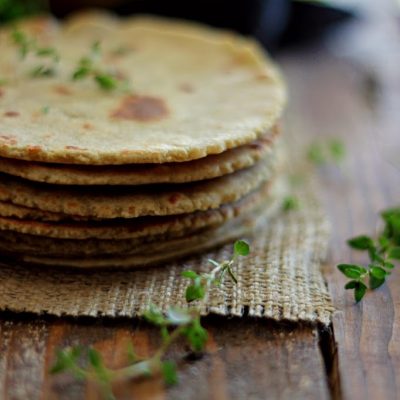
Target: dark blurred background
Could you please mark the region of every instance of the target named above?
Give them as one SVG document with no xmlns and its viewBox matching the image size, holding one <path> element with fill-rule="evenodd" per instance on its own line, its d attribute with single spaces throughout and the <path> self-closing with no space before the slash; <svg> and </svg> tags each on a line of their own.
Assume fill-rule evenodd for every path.
<svg viewBox="0 0 400 400">
<path fill-rule="evenodd" d="M 320 40 L 339 26 L 350 20 L 355 16 L 355 12 L 350 8 L 338 5 L 331 1 L 253 0 L 109 0 L 0 0 L 0 22 L 6 22 L 27 15 L 50 10 L 55 16 L 62 18 L 80 9 L 91 8 L 107 8 L 120 15 L 127 15 L 139 13 L 147 13 L 199 21 L 215 26 L 232 29 L 241 33 L 255 36 L 259 40 L 272 52 L 282 47 Z"/>
</svg>

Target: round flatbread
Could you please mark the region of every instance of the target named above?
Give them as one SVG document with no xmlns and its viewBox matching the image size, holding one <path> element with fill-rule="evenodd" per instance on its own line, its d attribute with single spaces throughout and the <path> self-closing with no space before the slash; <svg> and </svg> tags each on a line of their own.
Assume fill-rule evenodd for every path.
<svg viewBox="0 0 400 400">
<path fill-rule="evenodd" d="M 168 237 L 179 236 L 212 226 L 217 226 L 247 211 L 264 198 L 281 197 L 283 189 L 281 185 L 276 185 L 275 180 L 271 189 L 270 183 L 265 183 L 258 189 L 236 202 L 224 205 L 216 209 L 186 214 L 168 216 L 142 217 L 131 219 L 123 219 L 96 221 L 64 221 L 46 222 L 37 220 L 0 217 L 0 231 L 4 231 L 0 237 L 6 237 L 13 238 L 13 232 L 26 235 L 24 242 L 32 243 L 29 237 L 38 236 L 45 241 L 46 237 L 50 238 L 79 240 L 84 239 L 119 240 L 127 240 L 127 245 L 132 245 L 131 241 L 145 238 L 151 236 L 164 236 Z M 20 237 L 16 236 L 14 241 L 20 241 Z"/>
<path fill-rule="evenodd" d="M 0 200 L 23 206 L 56 213 L 106 219 L 123 218 L 134 218 L 142 216 L 170 215 L 188 213 L 210 209 L 217 208 L 223 204 L 230 203 L 238 200 L 272 178 L 276 171 L 277 159 L 260 160 L 255 166 L 219 178 L 182 185 L 134 187 L 130 186 L 112 186 L 88 187 L 82 186 L 65 188 L 56 185 L 40 184 L 5 175 L 0 175 Z"/>
<path fill-rule="evenodd" d="M 263 157 L 270 156 L 276 149 L 276 143 L 278 128 L 274 127 L 270 133 L 251 143 L 216 155 L 211 155 L 197 160 L 181 163 L 149 164 L 133 164 L 118 166 L 98 166 L 43 163 L 4 158 L 0 158 L 0 172 L 18 176 L 29 180 L 54 184 L 71 185 L 132 185 L 162 183 L 183 183 L 208 179 L 219 177 L 252 166 Z"/>
<path fill-rule="evenodd" d="M 30 53 L 24 61 L 19 59 L 19 48 L 10 38 L 10 28 L 1 31 L 2 55 L 0 62 L 0 75 L 7 83 L 1 87 L 0 108 L 0 156 L 33 161 L 98 165 L 145 163 L 185 162 L 221 152 L 254 141 L 273 126 L 281 115 L 285 100 L 285 89 L 279 72 L 255 42 L 233 34 L 192 24 L 149 18 L 137 17 L 133 20 L 112 24 L 104 28 L 107 34 L 92 33 L 98 29 L 84 29 L 84 21 L 75 29 L 56 29 L 35 35 L 39 46 L 56 48 L 60 56 L 53 77 L 33 78 L 31 71 L 47 61 Z M 91 54 L 94 37 L 101 37 L 100 51 L 96 58 L 96 68 L 101 71 L 111 71 L 116 76 L 130 82 L 131 89 L 126 92 L 122 90 L 105 91 L 90 77 L 77 81 L 71 81 L 71 77 L 82 58 Z"/>
<path fill-rule="evenodd" d="M 164 227 L 169 228 L 164 230 L 156 229 L 148 236 L 133 235 L 132 239 L 120 239 L 116 236 L 112 239 L 67 239 L 53 238 L 20 233 L 15 231 L 0 231 L 0 249 L 32 255 L 58 257 L 62 256 L 68 258 L 109 254 L 135 254 L 144 251 L 144 246 L 190 235 L 194 233 L 217 227 L 228 221 L 250 213 L 257 209 L 264 208 L 271 216 L 281 205 L 281 200 L 284 192 L 283 185 L 275 185 L 271 190 L 260 190 L 251 194 L 245 199 L 230 205 L 225 205 L 221 209 L 198 213 L 196 217 L 187 215 L 176 218 L 176 226 L 168 225 L 168 221 L 164 221 Z M 84 229 L 84 227 L 78 225 L 75 230 Z M 179 221 L 181 225 L 181 230 L 176 229 Z M 146 227 L 150 233 L 151 223 Z M 186 223 L 191 220 L 192 226 Z"/>
<path fill-rule="evenodd" d="M 217 228 L 220 224 L 206 226 L 201 229 L 190 229 L 187 231 L 175 232 L 164 235 L 142 237 L 126 240 L 109 240 L 89 239 L 85 240 L 59 239 L 27 235 L 8 231 L 0 231 L 0 251 L 20 253 L 26 255 L 47 257 L 75 259 L 85 257 L 117 256 L 126 255 L 148 254 L 168 251 L 188 244 L 185 238 Z M 281 206 L 281 202 L 276 199 L 262 199 L 256 204 L 246 210 L 241 210 L 241 213 L 224 222 L 230 223 L 233 219 L 241 218 L 263 208 L 264 209 L 268 208 L 269 215 L 273 215 Z"/>
<path fill-rule="evenodd" d="M 215 229 L 211 229 L 197 234 L 180 239 L 176 239 L 164 244 L 162 248 L 166 251 L 155 251 L 149 248 L 148 254 L 136 254 L 132 255 L 126 254 L 115 256 L 73 259 L 67 258 L 56 258 L 24 255 L 20 253 L 16 254 L 9 253 L 10 256 L 22 261 L 30 264 L 45 265 L 53 267 L 70 268 L 101 269 L 126 268 L 138 268 L 146 266 L 160 264 L 168 261 L 177 259 L 213 248 L 242 237 L 249 235 L 255 230 L 257 226 L 266 223 L 266 217 L 261 212 L 244 216 L 234 220 Z"/>
</svg>

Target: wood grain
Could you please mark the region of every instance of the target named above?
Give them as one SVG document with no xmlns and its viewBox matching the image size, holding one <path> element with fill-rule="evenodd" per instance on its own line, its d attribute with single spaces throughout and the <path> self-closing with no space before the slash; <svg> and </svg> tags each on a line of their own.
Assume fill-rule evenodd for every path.
<svg viewBox="0 0 400 400">
<path fill-rule="evenodd" d="M 398 330 L 400 321 L 400 271 L 394 271 L 388 285 L 368 294 L 361 304 L 356 305 L 351 293 L 345 293 L 343 287 L 346 280 L 333 267 L 340 262 L 367 262 L 365 255 L 352 252 L 346 247 L 345 239 L 360 234 L 374 234 L 378 231 L 379 212 L 388 207 L 400 204 L 400 172 L 389 160 L 383 149 L 390 147 L 388 142 L 394 138 L 380 131 L 382 125 L 388 127 L 388 121 L 382 121 L 371 109 L 371 104 L 365 98 L 366 85 L 371 77 L 356 65 L 328 55 L 314 53 L 307 54 L 297 55 L 289 55 L 284 62 L 290 83 L 294 105 L 290 117 L 291 126 L 300 127 L 301 132 L 308 132 L 309 139 L 324 140 L 332 136 L 340 137 L 345 141 L 349 156 L 342 170 L 330 167 L 320 169 L 321 196 L 333 222 L 333 231 L 330 256 L 326 276 L 337 310 L 333 322 L 334 335 L 337 342 L 339 373 L 335 384 L 340 386 L 341 397 L 345 399 L 397 399 L 400 392 L 400 342 Z M 391 145 L 400 151 L 400 140 L 396 138 Z M 385 93 L 380 93 L 381 97 L 374 100 L 383 101 Z M 380 142 L 384 140 L 385 146 Z"/>
<path fill-rule="evenodd" d="M 179 363 L 180 384 L 166 390 L 160 378 L 150 379 L 124 384 L 114 388 L 117 399 L 244 399 L 262 399 L 268 392 L 269 398 L 290 399 L 328 399 L 329 395 L 323 360 L 319 348 L 318 333 L 315 327 L 287 325 L 279 325 L 264 320 L 208 317 L 205 322 L 210 334 L 206 354 L 198 358 L 184 358 L 188 353 L 186 348 L 175 346 L 169 356 Z M 158 330 L 137 321 L 117 320 L 74 320 L 18 318 L 14 316 L 3 317 L 1 323 L 0 342 L 2 346 L 0 360 L 1 372 L 6 372 L 7 378 L 0 383 L 0 391 L 3 395 L 2 399 L 101 399 L 98 389 L 90 383 L 85 384 L 65 375 L 50 376 L 48 370 L 53 361 L 56 348 L 77 344 L 90 345 L 101 351 L 108 366 L 113 367 L 123 366 L 125 362 L 127 343 L 132 340 L 138 352 L 144 355 L 149 354 L 156 348 L 158 341 Z"/>
</svg>

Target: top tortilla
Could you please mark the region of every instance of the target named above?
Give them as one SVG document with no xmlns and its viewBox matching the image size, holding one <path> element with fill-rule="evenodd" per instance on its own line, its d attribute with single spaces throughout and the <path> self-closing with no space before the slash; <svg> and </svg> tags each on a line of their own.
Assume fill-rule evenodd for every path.
<svg viewBox="0 0 400 400">
<path fill-rule="evenodd" d="M 76 23 L 72 21 L 56 30 L 54 23 L 38 22 L 33 30 L 27 22 L 27 28 L 41 46 L 55 46 L 61 55 L 57 76 L 49 78 L 31 78 L 28 72 L 42 61 L 31 55 L 24 60 L 19 59 L 17 46 L 10 41 L 10 30 L 0 30 L 0 77 L 8 82 L 1 87 L 0 104 L 0 156 L 33 161 L 97 165 L 109 164 L 184 162 L 219 153 L 255 140 L 272 127 L 280 116 L 285 102 L 285 89 L 279 72 L 254 42 L 234 34 L 192 24 L 146 17 L 137 17 L 108 24 L 101 18 L 92 17 Z M 127 94 L 120 91 L 104 92 L 90 79 L 72 82 L 71 75 L 81 58 L 89 53 L 95 39 L 101 40 L 101 59 L 99 63 L 101 70 L 112 68 L 131 82 L 132 91 Z"/>
<path fill-rule="evenodd" d="M 277 138 L 278 130 L 275 126 L 271 132 L 257 140 L 247 144 L 216 155 L 212 155 L 196 160 L 180 163 L 145 164 L 107 165 L 78 165 L 35 162 L 5 158 L 0 158 L 0 172 L 38 182 L 65 185 L 134 185 L 164 183 L 183 183 L 211 179 L 232 173 L 252 166 L 263 157 L 273 157 L 277 149 Z"/>
</svg>

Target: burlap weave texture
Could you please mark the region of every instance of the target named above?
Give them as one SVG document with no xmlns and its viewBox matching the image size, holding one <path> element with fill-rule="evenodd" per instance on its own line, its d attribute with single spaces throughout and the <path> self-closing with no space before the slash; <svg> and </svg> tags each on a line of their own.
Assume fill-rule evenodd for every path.
<svg viewBox="0 0 400 400">
<path fill-rule="evenodd" d="M 310 191 L 300 194 L 301 207 L 298 211 L 283 212 L 271 219 L 255 232 L 253 237 L 249 239 L 251 246 L 251 255 L 241 259 L 234 269 L 239 282 L 235 285 L 228 281 L 219 288 L 213 289 L 207 307 L 202 311 L 228 316 L 241 316 L 246 315 L 271 318 L 277 320 L 329 323 L 333 308 L 320 268 L 321 263 L 326 253 L 329 234 L 329 226 L 324 213 Z M 64 271 L 56 269 L 40 268 L 31 269 L 23 266 L 0 266 L 0 309 L 21 312 L 46 313 L 56 315 L 87 316 L 140 316 L 152 303 L 164 310 L 172 305 L 185 306 L 184 293 L 188 280 L 179 276 L 185 268 L 203 272 L 212 267 L 207 259 L 224 260 L 230 256 L 232 248 L 231 243 L 215 251 L 159 267 L 133 271 L 95 272 Z"/>
</svg>

